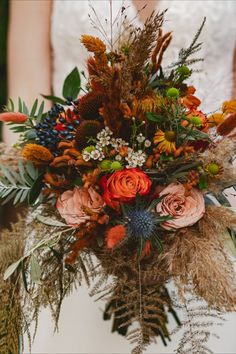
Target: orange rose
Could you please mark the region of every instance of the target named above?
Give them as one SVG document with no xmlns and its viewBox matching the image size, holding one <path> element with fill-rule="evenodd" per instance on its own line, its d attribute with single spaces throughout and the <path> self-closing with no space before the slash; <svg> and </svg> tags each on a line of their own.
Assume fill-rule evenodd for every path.
<svg viewBox="0 0 236 354">
<path fill-rule="evenodd" d="M 117 208 L 120 202 L 128 202 L 135 198 L 138 193 L 142 196 L 148 194 L 150 191 L 151 185 L 151 181 L 145 173 L 137 168 L 133 168 L 131 169 L 124 169 L 120 171 L 114 172 L 110 177 L 104 176 L 101 181 L 103 186 L 104 190 L 103 198 L 106 204 L 113 208 Z"/>
</svg>

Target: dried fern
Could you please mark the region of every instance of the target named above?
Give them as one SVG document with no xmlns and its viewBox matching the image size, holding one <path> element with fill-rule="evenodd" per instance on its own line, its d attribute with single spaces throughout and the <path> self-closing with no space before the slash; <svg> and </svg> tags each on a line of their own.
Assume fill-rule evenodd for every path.
<svg viewBox="0 0 236 354">
<path fill-rule="evenodd" d="M 207 346 L 208 341 L 212 335 L 218 338 L 216 334 L 212 333 L 210 329 L 215 324 L 221 325 L 224 320 L 222 313 L 215 311 L 210 310 L 208 306 L 203 303 L 201 299 L 191 295 L 189 294 L 181 298 L 181 302 L 178 300 L 176 307 L 181 309 L 185 316 L 184 320 L 182 320 L 182 327 L 184 328 L 184 332 L 182 337 L 175 352 L 177 354 L 214 354 Z M 172 334 L 176 333 L 179 329 L 177 328 Z M 218 321 L 216 324 L 216 319 Z"/>
</svg>

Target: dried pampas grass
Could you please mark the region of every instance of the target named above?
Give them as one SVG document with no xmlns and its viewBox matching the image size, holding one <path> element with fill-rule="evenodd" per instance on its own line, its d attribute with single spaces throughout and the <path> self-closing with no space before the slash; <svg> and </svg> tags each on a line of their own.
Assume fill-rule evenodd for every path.
<svg viewBox="0 0 236 354">
<path fill-rule="evenodd" d="M 204 216 L 197 225 L 186 229 L 185 233 L 180 233 L 172 237 L 166 252 L 162 258 L 167 264 L 169 274 L 174 276 L 176 284 L 181 293 L 184 286 L 192 282 L 196 294 L 206 300 L 210 308 L 232 311 L 236 309 L 236 277 L 232 262 L 224 247 L 222 236 L 226 229 L 236 225 L 236 216 L 228 209 L 223 207 L 209 206 Z"/>
<path fill-rule="evenodd" d="M 12 226 L 11 230 L 5 229 L 0 231 L 0 354 L 18 354 L 20 351 L 20 343 L 19 339 L 24 330 L 24 322 L 22 317 L 20 289 L 18 284 L 19 274 L 14 275 L 10 280 L 6 281 L 3 278 L 4 273 L 8 266 L 19 259 L 22 255 L 23 251 L 23 237 L 24 223 L 22 219 L 19 222 Z"/>
</svg>

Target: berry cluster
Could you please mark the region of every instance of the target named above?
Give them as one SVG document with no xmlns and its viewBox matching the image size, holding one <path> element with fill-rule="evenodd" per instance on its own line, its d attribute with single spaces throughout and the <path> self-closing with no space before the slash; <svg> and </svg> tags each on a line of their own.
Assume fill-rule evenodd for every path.
<svg viewBox="0 0 236 354">
<path fill-rule="evenodd" d="M 36 131 L 37 139 L 38 143 L 43 146 L 46 147 L 56 155 L 57 155 L 57 146 L 60 141 L 72 141 L 74 138 L 78 127 L 80 123 L 78 112 L 74 109 L 73 111 L 70 109 L 65 110 L 63 106 L 58 104 L 55 104 L 43 120 L 34 127 Z"/>
</svg>

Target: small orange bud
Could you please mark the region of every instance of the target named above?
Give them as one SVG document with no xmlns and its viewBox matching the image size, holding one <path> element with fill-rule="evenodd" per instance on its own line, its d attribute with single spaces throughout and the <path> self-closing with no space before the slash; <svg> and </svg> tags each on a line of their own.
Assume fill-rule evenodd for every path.
<svg viewBox="0 0 236 354">
<path fill-rule="evenodd" d="M 0 121 L 5 122 L 19 123 L 24 123 L 28 118 L 28 116 L 22 113 L 16 112 L 3 112 L 5 113 L 0 113 Z"/>
</svg>

